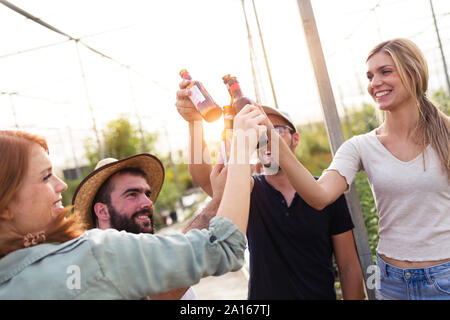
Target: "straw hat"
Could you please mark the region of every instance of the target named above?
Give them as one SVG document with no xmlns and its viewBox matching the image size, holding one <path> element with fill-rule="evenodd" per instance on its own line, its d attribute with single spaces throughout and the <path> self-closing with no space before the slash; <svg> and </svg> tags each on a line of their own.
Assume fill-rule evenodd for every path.
<svg viewBox="0 0 450 320">
<path fill-rule="evenodd" d="M 78 186 L 74 194 L 72 201 L 75 211 L 79 212 L 82 221 L 87 224 L 89 230 L 95 227 L 93 218 L 92 203 L 98 191 L 105 181 L 114 174 L 119 171 L 126 168 L 137 168 L 143 171 L 146 175 L 146 179 L 152 192 L 150 199 L 155 202 L 161 189 L 164 179 L 164 168 L 160 160 L 151 154 L 144 153 L 119 160 L 112 158 L 107 158 L 100 161 L 95 168 Z"/>
<path fill-rule="evenodd" d="M 285 120 L 286 121 L 287 121 L 290 126 L 294 131 L 295 132 L 297 132 L 297 130 L 291 117 L 288 113 L 283 111 L 279 110 L 266 106 L 262 106 L 263 109 L 266 114 L 268 115 L 270 114 L 279 116 Z"/>
</svg>

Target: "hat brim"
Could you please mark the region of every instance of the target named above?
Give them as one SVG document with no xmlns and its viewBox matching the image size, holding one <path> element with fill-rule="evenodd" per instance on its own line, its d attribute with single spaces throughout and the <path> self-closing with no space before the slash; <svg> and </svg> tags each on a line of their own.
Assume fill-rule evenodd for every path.
<svg viewBox="0 0 450 320">
<path fill-rule="evenodd" d="M 150 199 L 155 202 L 163 185 L 165 172 L 162 164 L 160 160 L 151 154 L 139 154 L 107 164 L 91 172 L 78 186 L 75 192 L 72 200 L 72 204 L 82 220 L 90 229 L 95 227 L 91 210 L 94 199 L 98 191 L 105 181 L 114 174 L 119 171 L 126 168 L 137 168 L 141 170 L 145 173 L 147 182 L 152 192 Z"/>
<path fill-rule="evenodd" d="M 295 133 L 297 130 L 292 120 L 282 113 L 275 109 L 267 106 L 262 106 L 262 107 L 264 111 L 267 115 L 276 115 L 282 118 L 291 126 Z"/>
</svg>

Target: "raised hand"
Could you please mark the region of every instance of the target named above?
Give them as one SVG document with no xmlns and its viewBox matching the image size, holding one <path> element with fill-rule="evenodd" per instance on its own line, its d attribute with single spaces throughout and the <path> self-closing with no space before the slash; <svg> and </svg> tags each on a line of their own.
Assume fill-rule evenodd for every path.
<svg viewBox="0 0 450 320">
<path fill-rule="evenodd" d="M 271 133 L 274 132 L 274 127 L 272 123 L 269 119 L 267 115 L 262 107 L 262 106 L 255 104 L 256 106 L 261 112 L 265 117 L 264 124 L 267 128 L 267 133 L 270 139 L 270 137 Z"/>
<path fill-rule="evenodd" d="M 251 105 L 246 105 L 236 116 L 234 120 L 232 154 L 234 148 L 234 159 L 236 162 L 237 157 L 241 160 L 237 162 L 241 164 L 243 158 L 246 164 L 249 159 L 251 154 L 255 150 L 260 137 L 267 132 L 267 128 L 264 124 L 267 117 L 257 106 Z"/>
<path fill-rule="evenodd" d="M 225 186 L 225 184 L 227 177 L 227 173 L 228 169 L 224 165 L 222 158 L 223 157 L 219 154 L 216 164 L 213 168 L 210 175 L 210 179 L 213 192 L 213 198 L 216 199 L 220 200 L 222 197 Z"/>
<path fill-rule="evenodd" d="M 202 117 L 201 115 L 189 98 L 190 94 L 190 90 L 186 87 L 192 82 L 189 80 L 182 80 L 179 85 L 180 90 L 177 91 L 176 96 L 176 106 L 179 113 L 185 120 L 189 122 L 202 121 Z"/>
</svg>

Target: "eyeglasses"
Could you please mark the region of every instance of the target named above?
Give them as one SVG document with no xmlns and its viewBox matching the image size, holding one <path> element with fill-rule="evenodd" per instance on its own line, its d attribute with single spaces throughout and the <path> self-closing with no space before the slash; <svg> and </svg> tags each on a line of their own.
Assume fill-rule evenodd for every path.
<svg viewBox="0 0 450 320">
<path fill-rule="evenodd" d="M 275 125 L 274 128 L 277 133 L 281 135 L 285 134 L 288 129 L 290 134 L 291 132 L 291 134 L 295 131 L 289 126 L 285 125 Z"/>
</svg>

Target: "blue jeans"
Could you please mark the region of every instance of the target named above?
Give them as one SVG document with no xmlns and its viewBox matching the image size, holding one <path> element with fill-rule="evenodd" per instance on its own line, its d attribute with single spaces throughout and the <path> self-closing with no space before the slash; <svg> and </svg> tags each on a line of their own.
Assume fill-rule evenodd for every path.
<svg viewBox="0 0 450 320">
<path fill-rule="evenodd" d="M 380 288 L 376 290 L 376 297 L 380 300 L 450 300 L 450 262 L 426 268 L 410 269 L 404 269 L 398 268 L 387 263 L 377 254 L 377 264 L 380 274 Z"/>
</svg>

